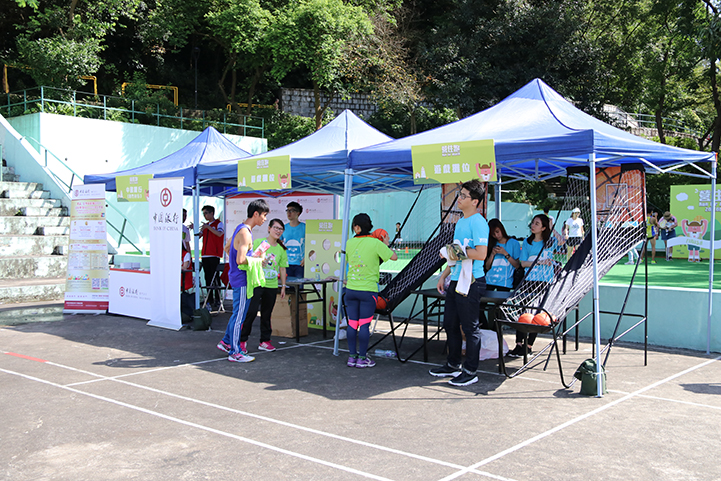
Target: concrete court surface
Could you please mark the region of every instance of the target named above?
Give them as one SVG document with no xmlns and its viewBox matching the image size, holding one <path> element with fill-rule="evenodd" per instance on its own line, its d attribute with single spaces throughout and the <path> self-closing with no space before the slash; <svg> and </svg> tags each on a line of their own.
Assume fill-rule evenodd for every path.
<svg viewBox="0 0 721 481">
<path fill-rule="evenodd" d="M 602 398 L 580 396 L 578 384 L 567 390 L 561 386 L 555 362 L 544 372 L 541 365 L 512 380 L 498 376 L 496 360 L 482 362 L 479 383 L 459 389 L 427 374 L 428 369 L 443 362 L 443 342 L 432 342 L 430 363 L 377 359 L 377 367 L 363 370 L 345 367 L 346 356 L 333 357 L 331 341 L 314 331 L 298 345 L 292 339 L 274 338 L 278 352 L 257 352 L 258 320 L 249 346 L 257 361 L 246 364 L 230 363 L 216 347 L 229 315 L 215 317 L 212 332 L 170 331 L 146 326 L 144 321 L 120 316 L 60 316 L 55 322 L 34 322 L 0 328 L 0 480 L 285 480 L 558 480 L 721 480 L 721 365 L 718 354 L 652 349 L 647 367 L 643 367 L 643 352 L 635 346 L 614 347 L 607 368 L 609 393 Z M 582 342 L 580 351 L 562 356 L 567 377 L 590 353 L 590 345 Z"/>
</svg>

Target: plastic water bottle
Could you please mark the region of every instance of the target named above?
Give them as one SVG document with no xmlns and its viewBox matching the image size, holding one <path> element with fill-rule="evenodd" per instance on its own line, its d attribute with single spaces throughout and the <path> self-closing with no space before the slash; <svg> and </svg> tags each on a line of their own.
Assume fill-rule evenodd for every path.
<svg viewBox="0 0 721 481">
<path fill-rule="evenodd" d="M 320 280 L 320 269 L 319 264 L 316 264 L 315 269 L 315 278 L 316 280 Z"/>
<path fill-rule="evenodd" d="M 396 352 L 392 350 L 376 349 L 375 352 L 375 356 L 378 357 L 395 358 L 396 356 Z"/>
</svg>

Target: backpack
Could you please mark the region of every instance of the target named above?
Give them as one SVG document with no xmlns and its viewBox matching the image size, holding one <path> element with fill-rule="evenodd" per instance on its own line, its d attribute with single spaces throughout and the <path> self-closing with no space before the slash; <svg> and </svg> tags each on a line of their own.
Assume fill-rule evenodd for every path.
<svg viewBox="0 0 721 481">
<path fill-rule="evenodd" d="M 194 331 L 205 331 L 210 329 L 212 321 L 211 315 L 207 308 L 201 308 L 193 311 L 193 319 L 191 325 L 191 329 Z"/>
</svg>

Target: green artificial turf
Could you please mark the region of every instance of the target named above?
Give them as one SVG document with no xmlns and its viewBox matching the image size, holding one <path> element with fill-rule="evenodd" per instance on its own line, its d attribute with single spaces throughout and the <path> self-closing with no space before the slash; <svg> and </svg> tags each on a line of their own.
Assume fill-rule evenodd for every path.
<svg viewBox="0 0 721 481">
<path fill-rule="evenodd" d="M 648 263 L 649 286 L 703 289 L 707 290 L 709 285 L 709 265 L 707 260 L 697 263 L 688 262 L 687 259 L 674 259 L 666 262 L 663 257 L 659 257 L 656 264 Z M 618 264 L 614 267 L 601 279 L 602 283 L 625 285 L 629 283 L 635 266 L 624 264 L 628 259 L 625 255 Z M 396 261 L 389 261 L 382 264 L 381 271 L 396 273 L 401 270 L 410 262 L 410 258 L 400 258 Z M 721 261 L 717 261 L 714 270 L 714 289 L 721 289 L 721 280 L 717 274 L 721 266 Z M 644 282 L 644 267 L 643 262 L 639 267 L 634 285 L 642 286 Z"/>
<path fill-rule="evenodd" d="M 709 286 L 709 266 L 708 259 L 698 263 L 692 263 L 685 259 L 674 259 L 668 262 L 662 257 L 657 257 L 657 264 L 651 264 L 649 259 L 648 270 L 648 281 L 650 286 L 688 288 L 703 289 L 707 290 Z M 629 259 L 625 257 L 601 279 L 601 283 L 628 285 L 634 269 L 633 265 L 623 265 Z M 714 289 L 721 289 L 721 281 L 716 273 L 721 267 L 721 262 L 716 261 L 714 268 Z M 634 285 L 643 285 L 644 279 L 644 267 L 643 262 L 639 267 Z"/>
</svg>

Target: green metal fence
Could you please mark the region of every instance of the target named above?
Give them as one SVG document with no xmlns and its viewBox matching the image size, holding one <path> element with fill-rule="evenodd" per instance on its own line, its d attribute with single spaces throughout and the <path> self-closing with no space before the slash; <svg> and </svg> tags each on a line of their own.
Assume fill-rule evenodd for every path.
<svg viewBox="0 0 721 481">
<path fill-rule="evenodd" d="M 80 117 L 100 119 L 201 131 L 211 125 L 220 132 L 245 136 L 264 137 L 264 118 L 233 113 L 223 109 L 205 110 L 193 110 L 173 105 L 162 105 L 157 102 L 104 95 L 96 95 L 92 93 L 48 87 L 38 87 L 5 94 L 5 100 L 0 106 L 0 113 L 7 118 L 38 112 L 45 112 Z"/>
</svg>

